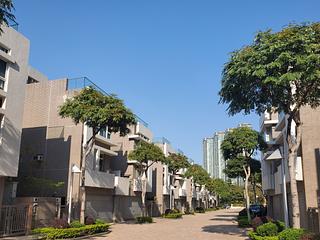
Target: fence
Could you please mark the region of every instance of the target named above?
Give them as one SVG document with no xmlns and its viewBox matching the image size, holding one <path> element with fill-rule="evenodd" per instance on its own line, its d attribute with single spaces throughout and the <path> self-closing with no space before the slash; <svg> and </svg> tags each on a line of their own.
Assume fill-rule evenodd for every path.
<svg viewBox="0 0 320 240">
<path fill-rule="evenodd" d="M 22 235 L 27 233 L 29 229 L 31 229 L 32 205 L 11 205 L 9 206 L 2 206 L 0 210 L 0 236 L 2 237 L 7 236 Z"/>
</svg>

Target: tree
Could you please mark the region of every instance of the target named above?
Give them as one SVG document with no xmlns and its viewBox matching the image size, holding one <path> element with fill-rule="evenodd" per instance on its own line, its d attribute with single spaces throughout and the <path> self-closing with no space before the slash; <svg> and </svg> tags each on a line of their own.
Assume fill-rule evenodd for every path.
<svg viewBox="0 0 320 240">
<path fill-rule="evenodd" d="M 142 191 L 141 195 L 142 205 L 142 213 L 144 217 L 146 214 L 146 203 L 145 205 L 147 186 L 147 178 L 148 178 L 147 174 L 148 170 L 154 163 L 159 162 L 165 163 L 166 159 L 165 156 L 160 148 L 152 143 L 148 143 L 143 141 L 140 141 L 137 146 L 136 149 L 129 153 L 128 158 L 131 160 L 136 160 L 138 164 L 137 165 L 136 167 L 139 173 L 139 177 L 142 183 Z"/>
<path fill-rule="evenodd" d="M 253 163 L 253 156 L 255 155 L 256 151 L 265 149 L 266 144 L 261 135 L 256 131 L 248 127 L 239 127 L 227 133 L 221 145 L 222 150 L 224 158 L 227 162 L 226 165 L 233 170 L 232 173 L 232 177 L 235 177 L 238 173 L 238 176 L 244 175 L 245 179 L 245 192 L 246 204 L 248 219 L 250 222 L 251 218 L 249 210 L 250 202 L 248 185 L 249 179 L 252 173 L 251 167 Z M 240 169 L 242 168 L 242 174 Z M 226 172 L 228 173 L 228 169 Z"/>
<path fill-rule="evenodd" d="M 210 179 L 210 177 L 206 170 L 201 167 L 201 166 L 197 164 L 193 164 L 195 165 L 190 166 L 187 170 L 185 174 L 185 177 L 192 177 L 195 183 L 199 184 L 200 185 L 206 185 Z"/>
<path fill-rule="evenodd" d="M 320 73 L 319 69 L 320 65 L 320 23 L 310 23 L 312 24 L 290 25 L 279 32 L 274 33 L 270 30 L 257 33 L 254 42 L 250 45 L 233 52 L 230 59 L 225 65 L 223 70 L 222 87 L 220 91 L 220 102 L 228 104 L 228 109 L 229 114 L 233 115 L 242 111 L 246 114 L 254 111 L 259 114 L 264 114 L 264 112 L 274 110 L 278 112 L 283 112 L 287 115 L 286 136 L 286 141 L 288 145 L 288 163 L 290 182 L 293 227 L 300 227 L 299 204 L 297 185 L 295 178 L 295 161 L 301 142 L 301 127 L 303 123 L 301 122 L 300 113 L 302 107 L 307 106 L 314 108 L 318 107 L 320 103 Z M 291 130 L 295 130 L 295 134 L 292 134 Z"/>
<path fill-rule="evenodd" d="M 93 134 L 87 141 L 83 143 L 82 151 L 81 156 L 82 154 L 81 169 L 82 173 L 81 194 L 80 221 L 84 224 L 85 214 L 85 181 L 85 161 L 87 157 L 91 152 L 95 141 L 95 137 L 101 129 L 108 128 L 108 132 L 114 133 L 119 132 L 122 137 L 130 132 L 128 126 L 136 123 L 135 116 L 124 104 L 123 101 L 118 98 L 114 95 L 105 95 L 98 91 L 90 87 L 87 87 L 82 90 L 72 98 L 67 99 L 59 108 L 59 115 L 64 118 L 69 118 L 73 119 L 74 123 L 77 124 L 81 123 L 92 129 Z"/>
<path fill-rule="evenodd" d="M 3 30 L 1 26 L 5 25 L 8 26 L 10 22 L 15 22 L 15 18 L 14 14 L 12 14 L 13 9 L 14 11 L 14 6 L 12 0 L 0 0 L 0 36 L 2 32 L 3 34 Z"/>
</svg>

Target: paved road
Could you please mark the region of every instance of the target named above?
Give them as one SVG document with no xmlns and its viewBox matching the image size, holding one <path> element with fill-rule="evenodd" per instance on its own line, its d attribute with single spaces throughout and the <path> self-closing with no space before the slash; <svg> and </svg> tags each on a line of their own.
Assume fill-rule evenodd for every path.
<svg viewBox="0 0 320 240">
<path fill-rule="evenodd" d="M 155 219 L 155 223 L 149 224 L 132 224 L 126 223 L 113 225 L 111 229 L 111 233 L 105 236 L 93 238 L 96 240 L 101 240 L 105 239 L 112 240 L 199 240 L 237 240 L 246 239 L 245 229 L 239 229 L 234 219 L 239 210 L 235 209 L 228 210 L 222 210 L 200 214 L 185 216 L 183 216 L 183 219 L 176 220 L 157 218 Z"/>
</svg>

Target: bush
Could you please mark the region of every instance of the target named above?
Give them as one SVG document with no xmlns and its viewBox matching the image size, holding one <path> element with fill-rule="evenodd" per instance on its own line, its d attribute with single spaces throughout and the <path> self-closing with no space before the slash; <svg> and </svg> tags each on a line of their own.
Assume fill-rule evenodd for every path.
<svg viewBox="0 0 320 240">
<path fill-rule="evenodd" d="M 308 233 L 300 237 L 300 240 L 320 240 L 320 234 Z"/>
<path fill-rule="evenodd" d="M 250 231 L 249 230 L 248 235 L 251 240 L 278 240 L 278 236 L 267 236 L 261 237 L 263 236 L 258 236 L 257 233 L 254 232 L 254 231 Z"/>
<path fill-rule="evenodd" d="M 285 228 L 285 223 L 281 221 L 275 221 L 273 222 L 277 225 L 278 231 L 278 233 L 283 232 L 281 231 L 285 230 L 286 226 Z"/>
<path fill-rule="evenodd" d="M 89 216 L 85 217 L 85 225 L 91 225 L 95 224 L 95 220 L 91 217 L 87 217 Z"/>
<path fill-rule="evenodd" d="M 289 228 L 284 230 L 277 236 L 279 236 L 279 240 L 299 240 L 301 236 L 302 237 L 305 232 L 305 230 L 303 229 L 299 229 Z"/>
<path fill-rule="evenodd" d="M 187 210 L 183 213 L 186 215 L 194 215 L 195 214 L 194 211 Z"/>
<path fill-rule="evenodd" d="M 86 225 L 81 227 L 75 228 L 57 229 L 59 228 L 42 228 L 36 229 L 31 232 L 34 234 L 39 234 L 46 239 L 57 239 L 74 238 L 89 235 L 91 235 L 96 233 L 107 232 L 110 225 L 108 224 L 95 224 L 93 225 Z"/>
<path fill-rule="evenodd" d="M 76 220 L 77 221 L 73 221 L 70 223 L 70 227 L 73 228 L 77 228 L 85 226 L 83 225 L 85 224 L 81 224 L 80 221 Z"/>
<path fill-rule="evenodd" d="M 273 221 L 272 218 L 263 216 L 264 217 L 254 217 L 252 221 L 251 220 L 251 224 L 254 230 L 256 230 L 259 226 L 269 222 L 272 222 Z"/>
<path fill-rule="evenodd" d="M 196 213 L 205 213 L 205 209 L 202 207 L 196 207 L 195 210 Z"/>
<path fill-rule="evenodd" d="M 142 217 L 137 217 L 136 220 L 136 222 L 140 224 L 147 223 L 151 223 L 153 222 L 153 218 L 148 216 L 140 216 Z"/>
<path fill-rule="evenodd" d="M 70 226 L 67 221 L 66 219 L 57 219 L 53 220 L 53 221 L 51 225 L 53 228 L 62 229 L 69 228 Z"/>
<path fill-rule="evenodd" d="M 271 222 L 267 222 L 269 223 L 266 223 L 257 227 L 256 232 L 256 234 L 263 237 L 268 236 L 276 236 L 278 233 L 278 229 L 277 225 Z"/>
<path fill-rule="evenodd" d="M 251 225 L 248 220 L 247 216 L 238 216 L 238 226 L 242 228 L 250 227 Z"/>
<path fill-rule="evenodd" d="M 163 216 L 164 218 L 175 219 L 183 218 L 182 217 L 183 214 L 181 213 L 170 213 L 166 215 L 165 213 Z"/>
<path fill-rule="evenodd" d="M 100 219 L 96 219 L 95 222 L 95 224 L 105 224 L 106 222 L 104 220 Z"/>
</svg>

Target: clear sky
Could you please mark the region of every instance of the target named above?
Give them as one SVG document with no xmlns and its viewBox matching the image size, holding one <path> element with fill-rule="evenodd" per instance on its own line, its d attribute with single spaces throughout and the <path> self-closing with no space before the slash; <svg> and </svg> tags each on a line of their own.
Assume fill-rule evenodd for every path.
<svg viewBox="0 0 320 240">
<path fill-rule="evenodd" d="M 202 138 L 213 135 L 213 132 L 236 126 L 239 122 L 250 122 L 258 129 L 258 117 L 254 115 L 244 116 L 240 114 L 229 118 L 225 111 L 226 106 L 218 105 L 222 65 L 227 61 L 230 52 L 252 42 L 255 33 L 259 30 L 273 29 L 279 30 L 290 22 L 320 21 L 320 0 L 270 0 L 266 1 L 248 0 L 98 0 L 14 0 L 19 30 L 31 40 L 30 64 L 47 75 L 51 79 L 66 77 L 86 76 L 108 92 L 117 94 L 138 115 L 148 123 L 156 136 L 164 136 L 198 163 L 202 163 Z"/>
</svg>

